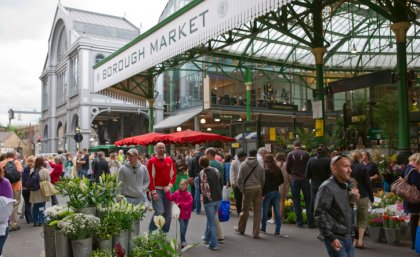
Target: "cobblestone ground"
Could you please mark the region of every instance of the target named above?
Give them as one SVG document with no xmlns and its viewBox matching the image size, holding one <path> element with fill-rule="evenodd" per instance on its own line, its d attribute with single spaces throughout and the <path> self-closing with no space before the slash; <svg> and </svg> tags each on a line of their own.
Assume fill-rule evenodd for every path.
<svg viewBox="0 0 420 257">
<path fill-rule="evenodd" d="M 244 236 L 233 233 L 233 226 L 237 225 L 238 219 L 235 215 L 230 221 L 222 224 L 222 229 L 225 236 L 225 242 L 219 245 L 219 251 L 211 251 L 206 249 L 205 245 L 200 244 L 186 252 L 185 257 L 200 256 L 200 257 L 221 256 L 260 257 L 296 256 L 299 257 L 327 256 L 324 245 L 316 237 L 319 231 L 306 228 L 298 228 L 294 225 L 286 224 L 282 225 L 281 233 L 290 236 L 286 238 L 273 237 L 274 229 L 274 224 L 267 224 L 267 234 L 261 234 L 262 239 L 255 239 L 251 236 L 252 224 L 251 216 Z M 5 245 L 3 253 L 4 257 L 35 257 L 42 256 L 43 246 L 42 228 L 26 224 L 27 223 L 20 219 L 21 226 L 21 230 L 10 233 Z M 368 248 L 361 250 L 357 249 L 355 255 L 358 257 L 389 257 L 403 257 L 418 256 L 409 247 L 408 242 L 403 242 L 402 246 L 393 246 L 381 243 L 377 243 L 371 242 L 367 239 L 366 243 Z M 200 242 L 203 234 L 206 219 L 203 213 L 199 215 L 193 213 L 189 225 L 187 233 L 187 240 L 189 243 Z M 152 212 L 148 212 L 147 216 L 141 224 L 141 231 L 146 231 L 149 223 Z M 175 227 L 173 222 L 169 235 L 171 237 L 175 237 Z M 60 203 L 65 201 L 61 198 Z"/>
</svg>

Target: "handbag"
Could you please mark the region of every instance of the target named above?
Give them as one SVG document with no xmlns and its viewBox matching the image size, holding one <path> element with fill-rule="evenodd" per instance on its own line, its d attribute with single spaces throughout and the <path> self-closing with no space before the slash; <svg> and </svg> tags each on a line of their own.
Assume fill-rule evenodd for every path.
<svg viewBox="0 0 420 257">
<path fill-rule="evenodd" d="M 54 185 L 51 182 L 47 181 L 41 181 L 40 184 L 40 188 L 41 192 L 44 197 L 48 197 L 57 194 L 58 192 Z"/>
<path fill-rule="evenodd" d="M 230 201 L 231 188 L 226 186 L 224 186 L 222 192 L 222 199 L 225 201 Z"/>
<path fill-rule="evenodd" d="M 406 201 L 413 204 L 417 204 L 420 203 L 420 192 L 417 188 L 416 186 L 408 184 L 408 180 L 409 176 L 413 170 L 417 172 L 417 170 L 413 168 L 408 173 L 404 178 L 401 177 L 391 184 L 391 191 L 397 195 L 401 197 Z"/>
</svg>

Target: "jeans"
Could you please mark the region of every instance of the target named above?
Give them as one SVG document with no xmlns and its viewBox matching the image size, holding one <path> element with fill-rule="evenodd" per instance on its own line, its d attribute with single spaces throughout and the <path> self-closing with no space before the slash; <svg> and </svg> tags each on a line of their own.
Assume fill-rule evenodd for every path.
<svg viewBox="0 0 420 257">
<path fill-rule="evenodd" d="M 411 237 L 412 241 L 411 248 L 414 249 L 415 249 L 416 235 L 417 228 L 419 219 L 419 214 L 411 213 L 411 216 L 409 224 L 411 231 Z"/>
<path fill-rule="evenodd" d="M 33 204 L 32 215 L 32 219 L 34 224 L 44 224 L 44 212 L 46 203 L 44 202 L 40 202 L 42 203 L 35 203 Z"/>
<path fill-rule="evenodd" d="M 261 229 L 266 232 L 267 214 L 268 208 L 270 205 L 270 203 L 272 203 L 274 211 L 276 225 L 275 228 L 275 234 L 280 234 L 281 224 L 281 217 L 279 212 L 279 208 L 280 194 L 278 191 L 273 191 L 265 194 L 265 196 L 263 200 L 262 219 L 261 223 L 262 223 Z"/>
<path fill-rule="evenodd" d="M 78 177 L 81 178 L 86 177 L 87 179 L 88 171 L 87 170 L 81 169 L 78 171 Z"/>
<path fill-rule="evenodd" d="M 22 190 L 22 194 L 24 201 L 24 213 L 25 219 L 28 224 L 32 222 L 32 213 L 31 215 L 32 209 L 32 205 L 29 201 L 30 193 L 30 191 L 26 189 L 24 189 Z"/>
<path fill-rule="evenodd" d="M 1 236 L 0 237 L 0 255 L 2 255 L 3 247 L 8 236 L 9 230 L 9 228 L 6 228 L 6 230 L 5 235 Z"/>
<path fill-rule="evenodd" d="M 311 209 L 311 191 L 309 181 L 305 179 L 306 180 L 292 180 L 291 187 L 293 204 L 296 215 L 297 225 L 301 227 L 302 225 L 303 227 L 302 207 L 301 209 L 300 193 L 302 190 L 303 194 L 306 208 L 306 212 L 308 220 L 308 224 L 311 226 L 314 225 L 314 220 L 313 213 Z"/>
<path fill-rule="evenodd" d="M 192 196 L 193 200 L 193 204 L 192 209 L 194 212 L 196 208 L 196 204 L 195 199 L 196 199 L 195 194 L 195 185 L 189 185 L 190 187 L 190 192 Z"/>
<path fill-rule="evenodd" d="M 186 243 L 186 239 L 185 237 L 189 221 L 188 219 L 179 219 L 180 227 L 180 232 L 181 244 L 184 243 Z"/>
<path fill-rule="evenodd" d="M 236 208 L 238 215 L 241 213 L 242 209 L 242 200 L 243 196 L 241 191 L 240 190 L 236 185 L 235 187 L 233 187 L 234 196 L 236 205 Z"/>
<path fill-rule="evenodd" d="M 196 213 L 199 214 L 201 213 L 201 198 L 199 180 L 199 176 L 195 177 L 194 182 L 195 192 L 194 196 L 195 208 Z"/>
<path fill-rule="evenodd" d="M 338 251 L 332 248 L 331 243 L 332 242 L 328 240 L 324 240 L 325 245 L 327 249 L 327 251 L 330 257 L 354 257 L 354 249 L 353 245 L 352 240 L 350 237 L 349 239 L 339 240 L 342 246 L 340 250 Z"/>
<path fill-rule="evenodd" d="M 165 219 L 165 223 L 162 229 L 163 232 L 168 233 L 170 228 L 171 220 L 171 218 L 172 202 L 168 200 L 163 190 L 157 189 L 156 191 L 158 196 L 158 200 L 156 201 L 154 200 L 152 195 L 152 204 L 155 211 L 155 212 L 152 217 L 149 226 L 149 232 L 153 231 L 157 229 L 157 227 L 154 222 L 154 217 L 160 215 L 164 217 Z"/>
<path fill-rule="evenodd" d="M 221 201 L 215 201 L 204 204 L 205 213 L 207 218 L 206 231 L 205 229 L 204 240 L 205 241 L 209 242 L 209 244 L 210 248 L 214 248 L 217 247 L 218 241 L 217 242 L 216 223 L 215 216 L 219 208 Z"/>
</svg>

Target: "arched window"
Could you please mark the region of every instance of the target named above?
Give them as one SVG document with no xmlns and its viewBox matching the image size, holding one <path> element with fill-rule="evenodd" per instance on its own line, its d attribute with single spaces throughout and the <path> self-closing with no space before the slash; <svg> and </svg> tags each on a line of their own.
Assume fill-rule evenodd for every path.
<svg viewBox="0 0 420 257">
<path fill-rule="evenodd" d="M 63 58 L 65 53 L 67 49 L 67 41 L 65 29 L 63 28 L 61 31 L 59 38 L 57 50 L 57 60 L 58 62 Z"/>
<path fill-rule="evenodd" d="M 103 60 L 105 57 L 103 54 L 100 54 L 96 55 L 95 59 L 95 63 L 97 63 Z"/>
</svg>

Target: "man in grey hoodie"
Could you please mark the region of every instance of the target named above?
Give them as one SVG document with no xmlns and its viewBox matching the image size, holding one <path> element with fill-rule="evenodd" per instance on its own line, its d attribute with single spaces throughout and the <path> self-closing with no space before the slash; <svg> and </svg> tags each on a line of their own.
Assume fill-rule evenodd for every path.
<svg viewBox="0 0 420 257">
<path fill-rule="evenodd" d="M 243 194 L 243 208 L 240 217 L 238 226 L 234 228 L 236 233 L 243 235 L 245 231 L 246 225 L 248 218 L 251 201 L 253 204 L 254 215 L 253 220 L 253 236 L 255 239 L 259 238 L 261 216 L 262 190 L 263 186 L 265 182 L 265 173 L 263 168 L 259 163 L 257 159 L 257 150 L 249 150 L 249 156 L 246 161 L 241 164 L 239 169 L 238 180 L 238 186 Z"/>
<path fill-rule="evenodd" d="M 147 189 L 149 185 L 150 181 L 148 171 L 146 166 L 142 164 L 138 161 L 138 151 L 133 148 L 127 151 L 127 159 L 128 159 L 120 169 L 118 175 L 117 181 L 122 181 L 121 185 L 119 189 L 119 193 L 125 196 L 128 202 L 135 205 L 145 202 L 144 193 Z"/>
</svg>

